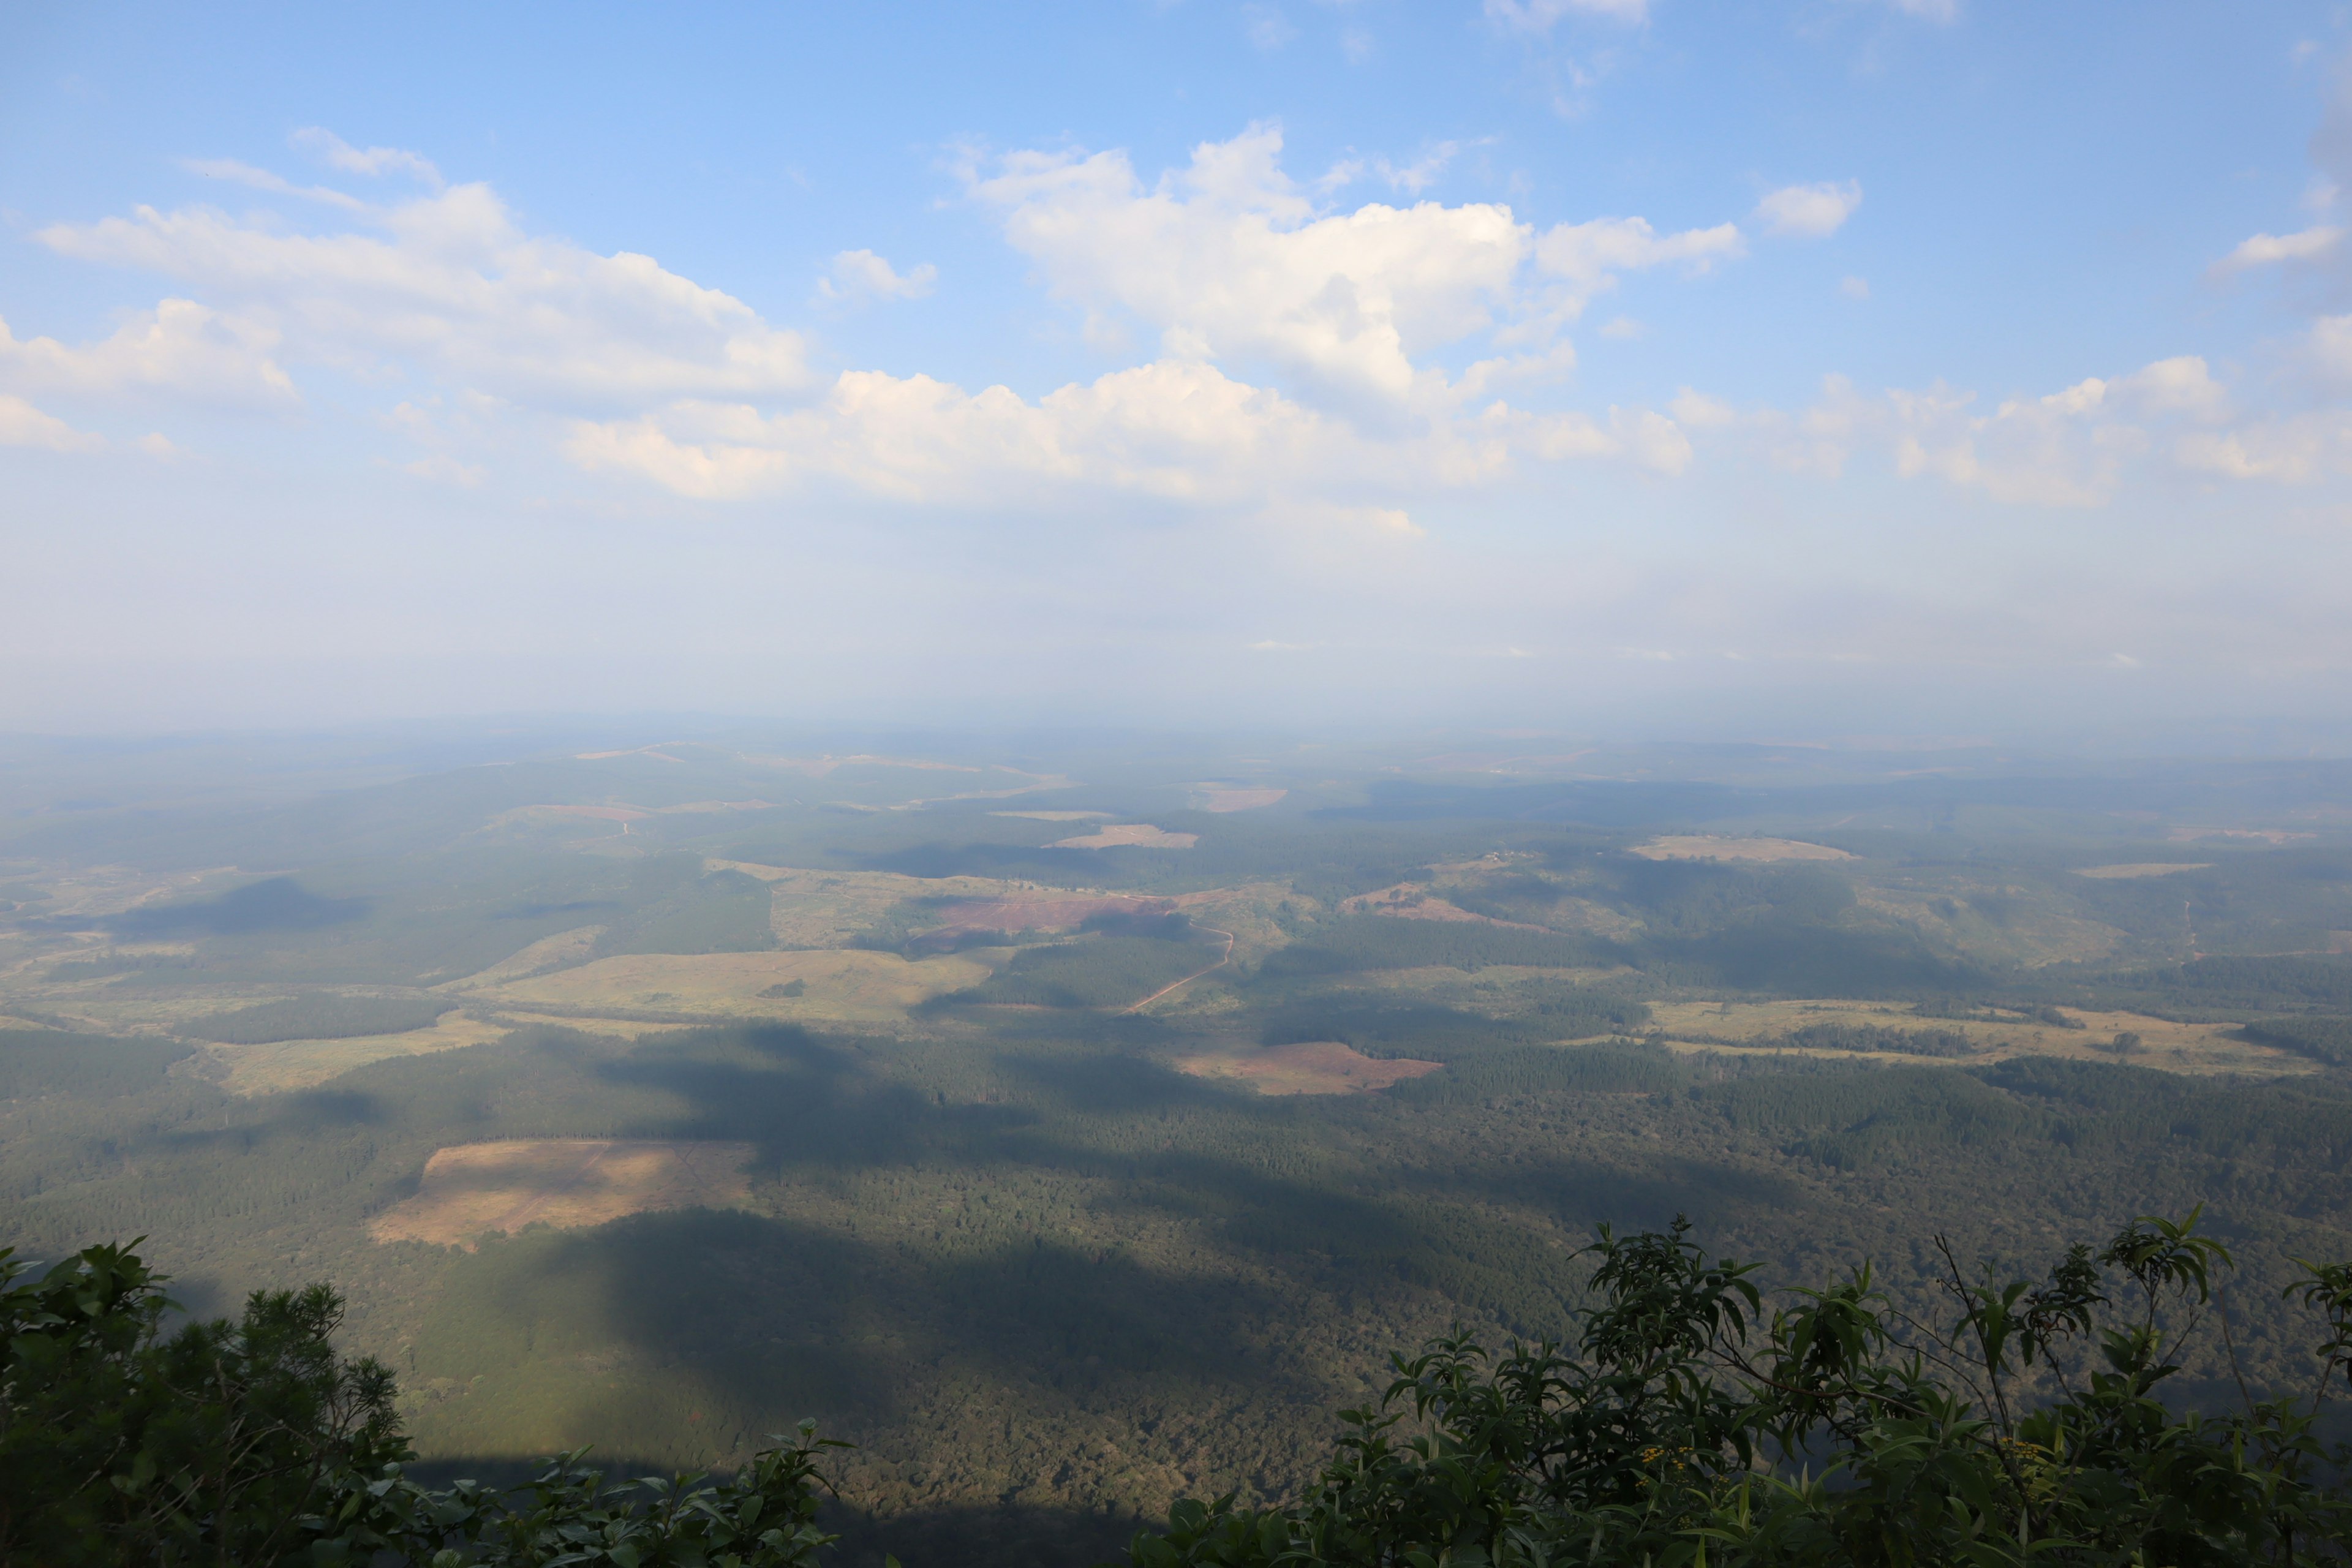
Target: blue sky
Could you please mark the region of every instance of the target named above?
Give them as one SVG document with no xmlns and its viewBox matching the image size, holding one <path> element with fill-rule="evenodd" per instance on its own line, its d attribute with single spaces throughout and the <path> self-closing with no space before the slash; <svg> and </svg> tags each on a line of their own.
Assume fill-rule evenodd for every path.
<svg viewBox="0 0 2352 1568">
<path fill-rule="evenodd" d="M 1745 5 L 1647 0 L 1183 4 L 1055 7 L 17 7 L 0 64 L 0 726 L 138 729 L 539 709 L 687 709 L 887 721 L 1442 719 L 1701 734 L 1995 731 L 2276 718 L 2341 734 L 2352 649 L 2352 331 L 2340 182 L 2352 185 L 2346 29 L 2335 7 L 1840 0 Z"/>
</svg>

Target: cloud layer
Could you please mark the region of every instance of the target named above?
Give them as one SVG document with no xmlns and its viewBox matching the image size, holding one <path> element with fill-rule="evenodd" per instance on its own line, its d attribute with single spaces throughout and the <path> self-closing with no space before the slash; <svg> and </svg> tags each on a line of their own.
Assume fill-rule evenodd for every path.
<svg viewBox="0 0 2352 1568">
<path fill-rule="evenodd" d="M 1427 190 L 1459 148 L 1447 142 L 1406 169 L 1355 157 L 1307 182 L 1285 169 L 1283 131 L 1269 121 L 1195 148 L 1185 163 L 1148 178 L 1123 150 L 1018 150 L 959 164 L 961 200 L 987 218 L 1114 369 L 1052 389 L 968 388 L 930 374 L 824 367 L 809 336 L 640 253 L 603 254 L 524 226 L 487 184 L 449 183 L 422 154 L 302 131 L 294 142 L 335 174 L 401 185 L 404 195 L 368 196 L 220 160 L 190 167 L 297 205 L 240 216 L 204 205 L 39 228 L 34 238 L 59 258 L 168 279 L 176 292 L 82 344 L 0 329 L 0 442 L 66 454 L 103 450 L 109 440 L 59 410 L 194 409 L 283 418 L 313 407 L 312 382 L 397 391 L 379 423 L 415 445 L 384 459 L 415 477 L 476 488 L 532 445 L 589 476 L 624 479 L 701 503 L 823 496 L 969 516 L 1086 512 L 1120 497 L 1170 515 L 1357 521 L 1379 533 L 1410 536 L 1424 506 L 1556 467 L 1599 464 L 1668 479 L 1710 463 L 1746 464 L 1836 482 L 1864 457 L 1897 479 L 1936 481 L 2007 506 L 2097 508 L 2139 476 L 2300 484 L 2347 471 L 2347 417 L 2328 409 L 2245 411 L 2202 358 L 2184 353 L 2128 373 L 1990 399 L 1943 384 L 1864 392 L 1832 371 L 1811 406 L 1739 408 L 1692 389 L 1664 408 L 1579 405 L 1575 335 L 1591 301 L 1643 273 L 1670 281 L 1738 267 L 1751 241 L 1738 221 L 1664 229 L 1642 216 L 1607 215 L 1538 226 L 1501 202 L 1337 203 L 1334 195 L 1372 173 L 1407 195 Z M 940 274 L 861 247 L 839 251 L 815 286 L 816 307 L 877 306 L 930 296 Z M 1751 217 L 1759 234 L 1820 240 L 1840 232 L 1862 204 L 1861 184 L 1850 180 L 1785 185 L 1762 196 Z M 2252 236 L 2215 264 L 2216 276 L 2337 265 L 2343 228 Z M 2352 316 L 2315 318 L 2299 352 L 2313 374 L 2352 384 Z M 1573 8 L 1639 25 L 1640 5 L 1498 5 L 1505 26 L 1541 31 Z M 1621 317 L 1601 335 L 1629 342 L 1640 325 Z"/>
</svg>

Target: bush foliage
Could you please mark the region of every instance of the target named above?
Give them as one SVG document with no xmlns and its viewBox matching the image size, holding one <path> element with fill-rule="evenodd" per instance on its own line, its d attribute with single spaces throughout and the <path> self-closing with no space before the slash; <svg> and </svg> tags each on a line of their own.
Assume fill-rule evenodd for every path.
<svg viewBox="0 0 2352 1568">
<path fill-rule="evenodd" d="M 1864 1266 L 1832 1284 L 1768 1293 L 1755 1265 L 1708 1256 L 1685 1223 L 1622 1237 L 1602 1226 L 1573 1342 L 1516 1343 L 1496 1352 L 1461 1331 L 1392 1359 L 1394 1379 L 1379 1403 L 1347 1413 L 1338 1450 L 1308 1498 L 1285 1508 L 1188 1499 L 1129 1545 L 1127 1568 L 1615 1564 L 2193 1565 L 2339 1559 L 2352 1544 L 2347 1458 L 2316 1435 L 2325 1403 L 2352 1368 L 2352 1263 L 2307 1264 L 2287 1294 L 2317 1319 L 2312 1390 L 2213 1414 L 2175 1411 L 2162 1397 L 2190 1335 L 2231 1331 L 2223 1283 L 2233 1258 L 2190 1215 L 2134 1220 L 2100 1247 L 2074 1245 L 2038 1280 L 1969 1274 L 1939 1240 L 1948 1318 L 1929 1326 L 1894 1308 Z M 510 1493 L 466 1481 L 436 1489 L 409 1480 L 389 1373 L 332 1348 L 342 1303 L 327 1287 L 255 1294 L 240 1317 L 167 1330 L 163 1280 L 126 1247 L 94 1247 L 25 1284 L 22 1265 L 0 1252 L 0 1563 L 576 1565 L 803 1568 L 835 1539 L 818 1527 L 825 1441 L 808 1422 L 721 1483 L 686 1474 L 610 1486 L 573 1451 Z"/>
</svg>

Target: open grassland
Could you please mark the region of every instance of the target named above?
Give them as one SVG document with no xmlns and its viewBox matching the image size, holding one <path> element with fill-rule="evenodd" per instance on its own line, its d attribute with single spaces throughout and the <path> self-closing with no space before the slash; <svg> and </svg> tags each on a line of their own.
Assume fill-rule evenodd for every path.
<svg viewBox="0 0 2352 1568">
<path fill-rule="evenodd" d="M 1195 1077 L 1244 1081 L 1266 1095 L 1320 1095 L 1372 1092 L 1441 1070 L 1441 1063 L 1410 1058 L 1375 1058 L 1363 1056 L 1346 1044 L 1328 1041 L 1288 1044 L 1245 1051 L 1204 1054 L 1185 1058 L 1177 1064 L 1181 1071 Z"/>
<path fill-rule="evenodd" d="M 1251 788 L 1203 785 L 1192 795 L 1192 802 L 1198 809 L 1215 814 L 1226 814 L 1260 809 L 1273 805 L 1289 794 L 1286 788 Z"/>
<path fill-rule="evenodd" d="M 490 989 L 482 994 L 488 1001 L 527 1011 L 536 1005 L 572 1012 L 611 1008 L 627 1012 L 703 1016 L 716 1020 L 764 1018 L 834 1022 L 894 1022 L 905 1019 L 908 1008 L 930 997 L 978 984 L 992 973 L 992 966 L 970 953 L 908 960 L 893 952 L 837 949 L 771 952 L 628 955 L 614 957 Z M 798 981 L 803 988 L 796 996 L 765 996 L 761 993 Z"/>
<path fill-rule="evenodd" d="M 2133 879 L 2150 877 L 2158 877 L 2211 868 L 2211 863 L 2131 863 L 2077 868 L 2076 875 L 2097 879 Z"/>
<path fill-rule="evenodd" d="M 1057 848 L 1104 849 L 1117 847 L 1189 849 L 1197 846 L 1198 835 L 1168 831 L 1149 824 L 1125 824 L 1104 826 L 1090 834 L 1055 841 L 1048 847 Z"/>
<path fill-rule="evenodd" d="M 1633 849 L 1632 854 L 1656 860 L 1683 859 L 1747 862 L 1841 861 L 1855 858 L 1846 851 L 1822 845 L 1772 837 L 1733 837 L 1695 835 L 1662 836 Z"/>
<path fill-rule="evenodd" d="M 723 1208 L 740 1205 L 750 1194 L 744 1168 L 756 1151 L 749 1142 L 541 1139 L 501 1141 L 442 1148 L 427 1160 L 417 1193 L 376 1218 L 368 1228 L 376 1241 L 415 1240 L 471 1247 L 486 1235 L 515 1233 L 534 1223 L 560 1229 L 592 1227 L 632 1214 L 693 1207 Z"/>
<path fill-rule="evenodd" d="M 1549 927 L 1513 921 L 1468 911 L 1430 890 L 1426 884 L 1407 882 L 1343 900 L 1339 907 L 1343 914 L 1373 914 L 1392 918 L 1482 923 L 1531 931 L 1546 931 Z"/>
<path fill-rule="evenodd" d="M 1037 891 L 1028 884 L 978 877 L 919 878 L 897 873 L 836 871 L 778 867 L 752 862 L 716 859 L 706 862 L 709 869 L 737 871 L 768 883 L 772 900 L 771 927 L 781 946 L 800 949 L 839 948 L 873 928 L 895 907 L 917 898 L 944 898 L 979 901 L 1018 897 Z"/>
<path fill-rule="evenodd" d="M 1653 1026 L 1664 1030 L 1668 1045 L 1681 1050 L 1717 1048 L 1719 1045 L 1790 1049 L 1801 1054 L 1849 1059 L 1859 1058 L 1911 1063 L 1941 1060 L 1966 1065 L 2026 1056 L 2128 1065 L 2188 1075 L 2238 1074 L 2284 1077 L 2315 1073 L 2316 1064 L 2285 1051 L 2236 1037 L 2231 1026 L 2183 1023 L 2126 1012 L 2058 1011 L 2084 1026 L 2077 1030 L 2038 1022 L 1924 1017 L 1899 1005 L 1839 998 L 1760 1002 L 1654 1004 Z M 1780 1047 L 1774 1042 L 1796 1030 L 1826 1023 L 1966 1036 L 1971 1052 L 1958 1058 L 1925 1058 L 1906 1054 Z M 2117 1034 L 2138 1035 L 2138 1048 L 2125 1056 L 2111 1048 Z"/>
<path fill-rule="evenodd" d="M 216 1083 L 232 1094 L 249 1097 L 311 1088 L 367 1064 L 394 1058 L 420 1056 L 488 1043 L 505 1037 L 506 1026 L 447 1012 L 433 1027 L 395 1034 L 330 1039 L 284 1041 L 248 1045 L 209 1045 L 189 1060 L 184 1071 Z"/>
</svg>

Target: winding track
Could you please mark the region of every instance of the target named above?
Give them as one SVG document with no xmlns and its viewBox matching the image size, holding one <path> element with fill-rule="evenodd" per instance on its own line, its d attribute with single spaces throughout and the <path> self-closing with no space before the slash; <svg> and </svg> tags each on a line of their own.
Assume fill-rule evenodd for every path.
<svg viewBox="0 0 2352 1568">
<path fill-rule="evenodd" d="M 1198 929 L 1226 939 L 1223 955 L 1214 963 L 1170 984 L 1121 1011 L 1121 1016 L 1136 1013 L 1151 1003 L 1187 984 L 1228 964 L 1232 956 L 1235 939 L 1232 932 L 1204 926 Z"/>
</svg>

